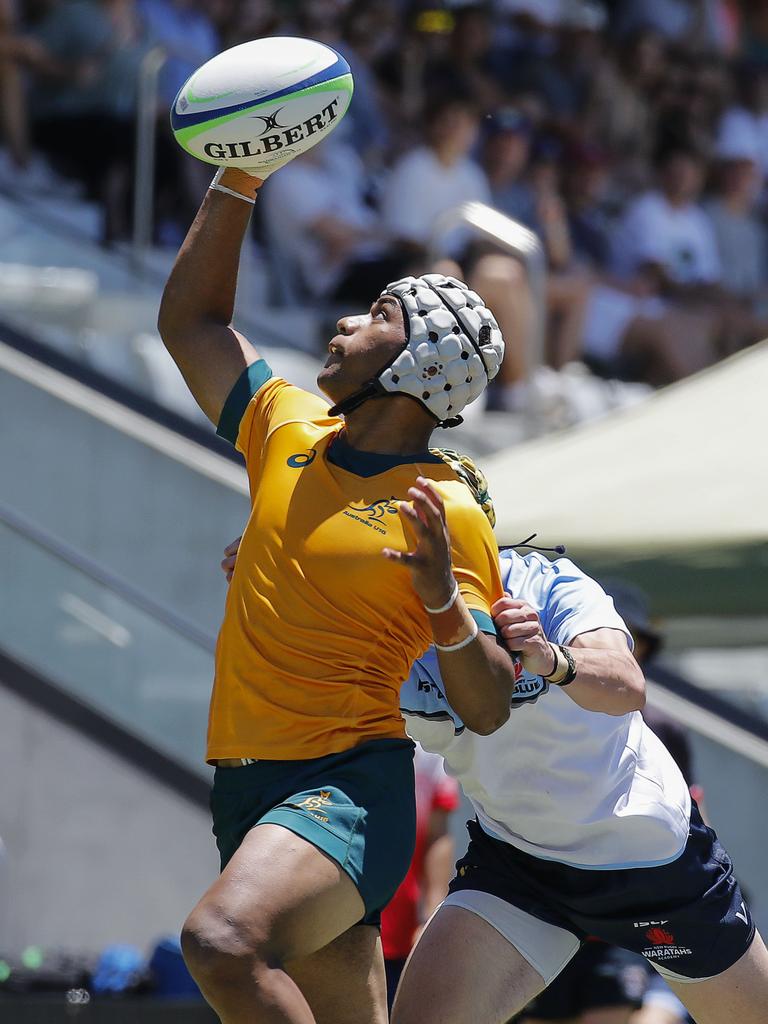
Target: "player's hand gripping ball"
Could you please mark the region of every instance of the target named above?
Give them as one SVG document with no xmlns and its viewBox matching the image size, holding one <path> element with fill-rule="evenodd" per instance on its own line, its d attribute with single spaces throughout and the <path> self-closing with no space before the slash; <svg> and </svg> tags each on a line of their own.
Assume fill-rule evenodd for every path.
<svg viewBox="0 0 768 1024">
<path fill-rule="evenodd" d="M 196 71 L 181 88 L 171 109 L 171 124 L 176 141 L 190 154 L 207 163 L 238 168 L 262 179 L 326 137 L 339 123 L 348 109 L 354 86 L 348 63 L 332 48 L 307 38 L 275 37 L 249 41 L 218 54 Z"/>
</svg>

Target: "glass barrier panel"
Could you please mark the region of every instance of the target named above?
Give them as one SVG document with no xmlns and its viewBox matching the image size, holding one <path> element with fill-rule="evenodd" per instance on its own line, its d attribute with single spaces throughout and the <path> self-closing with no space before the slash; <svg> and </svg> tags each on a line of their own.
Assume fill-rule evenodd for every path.
<svg viewBox="0 0 768 1024">
<path fill-rule="evenodd" d="M 112 589 L 0 522 L 0 563 L 3 567 L 0 588 L 0 647 L 76 697 L 173 758 L 204 774 L 204 749 L 207 712 L 213 674 L 213 652 L 177 632 Z"/>
</svg>

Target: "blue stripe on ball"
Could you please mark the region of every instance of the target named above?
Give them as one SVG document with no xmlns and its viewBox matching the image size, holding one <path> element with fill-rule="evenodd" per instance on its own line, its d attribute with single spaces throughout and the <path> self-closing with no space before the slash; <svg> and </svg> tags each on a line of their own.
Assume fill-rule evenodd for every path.
<svg viewBox="0 0 768 1024">
<path fill-rule="evenodd" d="M 176 107 L 179 96 L 187 84 L 178 92 L 171 109 L 171 126 L 174 131 L 187 127 L 268 103 L 321 83 L 350 73 L 350 69 L 346 60 L 338 54 L 336 62 L 324 70 L 287 88 L 277 91 L 272 94 L 231 106 L 222 107 L 202 112 L 187 113 L 179 114 Z"/>
</svg>

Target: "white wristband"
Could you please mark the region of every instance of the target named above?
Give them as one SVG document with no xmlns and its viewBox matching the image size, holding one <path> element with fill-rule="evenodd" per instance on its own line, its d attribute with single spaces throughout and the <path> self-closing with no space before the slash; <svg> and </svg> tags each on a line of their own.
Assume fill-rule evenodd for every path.
<svg viewBox="0 0 768 1024">
<path fill-rule="evenodd" d="M 430 614 L 440 614 L 450 609 L 456 601 L 459 595 L 458 583 L 454 579 L 454 587 L 451 595 L 448 601 L 442 606 L 438 608 L 432 608 L 425 606 L 425 610 Z"/>
<path fill-rule="evenodd" d="M 444 652 L 455 652 L 465 647 L 475 639 L 480 631 L 476 621 L 472 619 L 473 630 L 470 634 L 458 643 L 451 645 L 442 645 L 434 643 L 435 648 L 439 651 Z"/>
<path fill-rule="evenodd" d="M 216 173 L 209 187 L 212 190 L 216 190 L 241 200 L 251 205 L 255 205 L 255 199 L 242 194 L 219 184 L 219 180 L 227 168 L 222 165 Z"/>
</svg>

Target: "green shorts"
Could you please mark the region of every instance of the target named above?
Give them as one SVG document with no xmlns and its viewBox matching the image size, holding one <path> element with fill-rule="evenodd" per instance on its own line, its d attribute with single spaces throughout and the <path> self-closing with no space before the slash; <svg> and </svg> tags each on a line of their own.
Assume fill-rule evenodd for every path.
<svg viewBox="0 0 768 1024">
<path fill-rule="evenodd" d="M 214 834 L 220 854 L 222 871 L 238 848 L 249 830 L 258 824 L 272 823 L 281 825 L 304 838 L 335 860 L 354 882 L 365 904 L 364 923 L 379 924 L 379 911 L 388 903 L 408 870 L 415 845 L 415 813 L 413 745 L 409 740 L 382 739 L 370 741 L 346 751 L 314 759 L 286 761 L 264 760 L 240 767 L 216 768 L 211 798 Z"/>
</svg>

